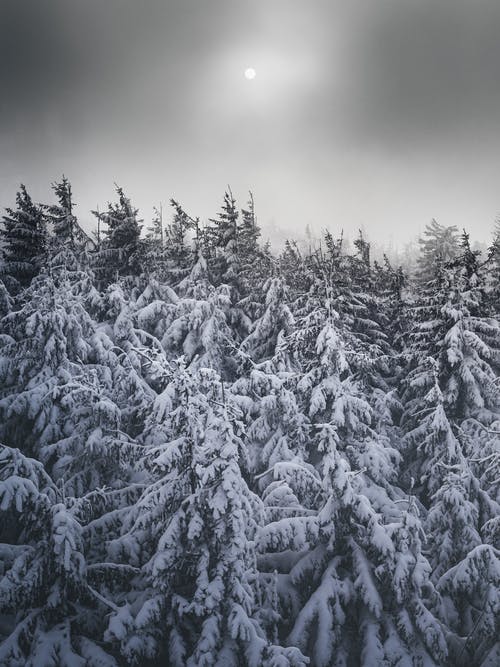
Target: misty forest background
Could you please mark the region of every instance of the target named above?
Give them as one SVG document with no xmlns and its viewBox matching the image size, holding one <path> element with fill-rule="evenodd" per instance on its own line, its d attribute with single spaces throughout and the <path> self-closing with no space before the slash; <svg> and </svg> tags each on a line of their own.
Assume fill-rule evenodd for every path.
<svg viewBox="0 0 500 667">
<path fill-rule="evenodd" d="M 467 233 L 432 222 L 422 235 L 416 266 L 393 266 L 387 258 L 372 261 L 369 241 L 361 235 L 350 245 L 329 232 L 303 248 L 289 241 L 277 252 L 261 242 L 252 199 L 241 210 L 228 190 L 219 213 L 204 226 L 172 200 L 172 215 L 158 212 L 148 229 L 121 188 L 104 212 L 95 212 L 98 230 L 89 236 L 78 224 L 67 178 L 55 184 L 52 204 L 36 204 L 23 186 L 1 225 L 0 362 L 0 664 L 11 667 L 158 665 L 281 667 L 449 665 L 499 666 L 500 546 L 499 490 L 500 476 L 500 225 L 483 254 L 473 248 Z"/>
</svg>

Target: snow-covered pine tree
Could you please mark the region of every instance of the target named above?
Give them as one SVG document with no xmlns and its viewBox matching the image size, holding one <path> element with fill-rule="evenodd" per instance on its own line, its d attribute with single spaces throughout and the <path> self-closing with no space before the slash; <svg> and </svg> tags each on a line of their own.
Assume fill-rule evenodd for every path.
<svg viewBox="0 0 500 667">
<path fill-rule="evenodd" d="M 210 279 L 206 260 L 200 251 L 197 261 L 192 268 L 190 274 L 176 287 L 180 298 L 171 322 L 162 339 L 162 344 L 170 360 L 184 355 L 191 368 L 211 368 L 222 374 L 225 379 L 234 379 L 235 367 L 234 353 L 237 348 L 234 340 L 229 318 L 232 312 L 231 297 L 224 285 L 214 288 Z"/>
<path fill-rule="evenodd" d="M 20 448 L 24 453 L 41 461 L 55 481 L 64 480 L 68 495 L 80 496 L 90 489 L 108 484 L 120 484 L 120 479 L 128 477 L 125 462 L 129 451 L 120 442 L 119 431 L 127 426 L 127 412 L 133 408 L 132 393 L 124 389 L 133 383 L 133 375 L 122 367 L 112 341 L 97 326 L 85 308 L 85 302 L 93 297 L 93 290 L 88 276 L 80 271 L 69 271 L 64 265 L 56 268 L 49 264 L 50 275 L 41 274 L 32 281 L 21 304 L 2 320 L 3 343 L 0 355 L 0 376 L 3 389 L 0 405 L 2 439 L 7 445 Z M 75 266 L 76 260 L 74 256 L 67 266 Z M 71 257 L 71 250 L 65 250 L 66 256 Z"/>
<path fill-rule="evenodd" d="M 291 568 L 287 581 L 281 583 L 283 599 L 290 599 L 292 625 L 287 642 L 298 647 L 312 658 L 312 664 L 318 667 L 338 665 L 412 664 L 441 665 L 446 661 L 447 647 L 441 624 L 432 613 L 428 599 L 433 590 L 429 578 L 430 565 L 422 555 L 419 534 L 421 528 L 418 519 L 406 512 L 378 512 L 365 492 L 361 471 L 352 470 L 345 455 L 341 453 L 342 437 L 337 424 L 317 423 L 316 447 L 323 455 L 320 467 L 322 480 L 316 529 L 302 546 L 302 552 Z M 279 541 L 271 524 L 268 528 L 268 542 Z"/>
<path fill-rule="evenodd" d="M 20 448 L 26 454 L 39 458 L 44 447 L 62 434 L 57 420 L 61 407 L 58 399 L 61 390 L 80 374 L 82 364 L 89 360 L 91 350 L 89 340 L 93 332 L 93 323 L 83 307 L 80 298 L 73 293 L 68 280 L 58 281 L 56 277 L 41 275 L 34 279 L 27 291 L 20 307 L 8 314 L 2 322 L 4 337 L 1 353 L 0 375 L 3 394 L 0 404 L 1 437 L 7 445 Z"/>
<path fill-rule="evenodd" d="M 408 378 L 412 384 L 414 396 L 406 395 L 406 414 L 410 421 L 419 410 L 418 397 L 423 397 L 433 382 L 442 393 L 445 415 L 460 436 L 464 456 L 477 459 L 482 457 L 475 447 L 476 440 L 483 442 L 489 426 L 497 420 L 500 408 L 497 381 L 497 373 L 500 344 L 500 328 L 498 322 L 481 314 L 485 301 L 484 288 L 479 273 L 476 253 L 470 250 L 468 237 L 465 233 L 462 238 L 462 253 L 450 267 L 443 267 L 438 263 L 435 276 L 417 301 L 414 312 L 417 325 L 409 340 L 408 353 L 416 369 L 409 368 Z M 426 376 L 427 358 L 433 358 L 438 365 L 434 368 L 438 375 L 436 381 L 419 381 Z"/>
<path fill-rule="evenodd" d="M 304 293 L 308 291 L 311 281 L 311 273 L 305 262 L 301 252 L 296 242 L 288 240 L 286 240 L 282 251 L 278 259 L 278 264 L 282 275 L 290 291 L 290 301 L 293 303 L 302 297 Z"/>
<path fill-rule="evenodd" d="M 59 182 L 53 183 L 52 188 L 57 198 L 57 203 L 44 206 L 48 221 L 52 227 L 53 242 L 58 246 L 65 246 L 75 253 L 89 247 L 94 248 L 94 243 L 79 224 L 74 212 L 75 202 L 74 204 L 71 184 L 65 175 Z"/>
<path fill-rule="evenodd" d="M 324 321 L 326 312 L 333 307 L 339 315 L 337 326 L 352 352 L 350 363 L 358 379 L 363 382 L 363 388 L 369 401 L 380 403 L 381 394 L 389 394 L 393 389 L 392 377 L 395 371 L 389 336 L 385 331 L 387 315 L 375 288 L 375 275 L 370 263 L 370 247 L 361 234 L 356 243 L 357 253 L 350 255 L 343 252 L 343 236 L 336 240 L 328 232 L 325 236 L 325 249 L 321 246 L 310 253 L 306 260 L 307 274 L 306 289 L 293 305 L 292 311 L 298 322 L 297 328 L 305 330 L 302 336 L 304 352 L 313 358 L 318 324 Z M 311 335 L 306 341 L 304 337 L 309 329 Z"/>
<path fill-rule="evenodd" d="M 123 427 L 127 434 L 133 438 L 141 432 L 149 404 L 154 398 L 158 367 L 167 363 L 160 341 L 143 329 L 135 326 L 134 310 L 135 302 L 125 284 L 113 283 L 107 288 L 103 299 L 106 315 L 102 326 L 98 327 L 94 340 L 103 359 L 108 359 L 108 364 L 113 377 L 114 397 L 120 407 Z"/>
<path fill-rule="evenodd" d="M 450 641 L 450 663 L 459 667 L 466 667 L 472 665 L 482 667 L 493 667 L 498 664 L 500 657 L 500 550 L 489 544 L 480 544 L 473 548 L 462 561 L 443 574 L 437 583 L 437 588 L 442 598 L 442 615 L 448 626 L 456 634 Z"/>
<path fill-rule="evenodd" d="M 487 296 L 488 314 L 489 314 L 499 319 L 500 315 L 500 219 L 498 219 L 495 225 L 492 242 L 488 250 L 488 258 L 483 271 L 485 275 L 486 292 Z"/>
<path fill-rule="evenodd" d="M 2 635 L 0 643 L 0 663 L 6 667 L 84 667 L 89 664 L 104 667 L 118 667 L 114 658 L 102 648 L 102 621 L 106 607 L 102 605 L 103 599 L 88 583 L 81 527 L 71 499 L 66 499 L 63 492 L 51 480 L 40 463 L 23 455 L 19 450 L 0 445 L 0 612 L 2 616 Z"/>
<path fill-rule="evenodd" d="M 403 350 L 403 338 L 411 324 L 408 317 L 408 307 L 406 290 L 408 282 L 408 278 L 402 266 L 395 268 L 391 263 L 385 254 L 383 265 L 374 261 L 374 274 L 375 292 L 377 296 L 378 302 L 382 309 L 382 326 L 388 336 L 391 347 L 399 353 Z"/>
<path fill-rule="evenodd" d="M 6 213 L 3 217 L 0 233 L 2 242 L 1 246 L 2 260 L 0 268 L 3 279 L 9 291 L 16 293 L 19 289 L 27 286 L 40 269 L 46 248 L 47 240 L 46 222 L 42 207 L 33 202 L 24 185 L 21 185 L 16 197 L 16 209 L 7 208 Z"/>
<path fill-rule="evenodd" d="M 239 213 L 235 199 L 229 187 L 224 194 L 222 207 L 216 218 L 209 220 L 212 224 L 210 231 L 214 248 L 214 255 L 212 271 L 214 275 L 215 284 L 226 283 L 235 289 L 239 295 L 240 290 L 239 277 L 240 265 L 238 253 L 239 233 Z"/>
<path fill-rule="evenodd" d="M 117 185 L 116 190 L 118 197 L 118 203 L 108 203 L 108 210 L 102 213 L 97 211 L 92 212 L 98 219 L 100 223 L 104 223 L 107 227 L 100 232 L 105 236 L 98 249 L 96 261 L 96 270 L 99 278 L 106 284 L 116 280 L 118 276 L 131 275 L 138 275 L 143 271 L 140 263 L 141 251 L 141 242 L 140 237 L 141 229 L 140 220 L 138 220 L 138 210 L 133 207 L 130 200 L 125 194 L 122 188 Z"/>
<path fill-rule="evenodd" d="M 424 284 L 434 279 L 436 268 L 438 262 L 444 265 L 452 261 L 459 253 L 459 241 L 458 230 L 456 226 L 445 227 L 441 225 L 434 219 L 426 227 L 424 231 L 423 237 L 419 239 L 420 251 L 420 255 L 418 261 L 417 278 L 420 283 Z"/>
<path fill-rule="evenodd" d="M 352 374 L 341 337 L 335 326 L 338 316 L 331 310 L 326 318 L 316 317 L 316 362 L 312 358 L 304 367 L 305 372 L 297 387 L 317 433 L 309 444 L 309 459 L 314 465 L 310 483 L 315 485 L 316 514 L 306 516 L 298 514 L 266 525 L 258 538 L 263 570 L 271 577 L 274 568 L 278 570 L 277 589 L 281 600 L 282 636 L 288 632 L 288 642 L 311 656 L 313 665 L 370 664 L 417 658 L 437 666 L 445 659 L 446 645 L 440 624 L 432 614 L 426 598 L 433 590 L 428 577 L 430 568 L 420 551 L 419 522 L 413 518 L 411 538 L 415 549 L 411 560 L 406 553 L 410 518 L 403 518 L 394 500 L 402 495 L 393 485 L 398 457 L 383 434 L 379 436 L 371 426 L 372 416 L 370 407 L 360 393 Z M 400 533 L 405 530 L 408 534 L 404 541 Z"/>
<path fill-rule="evenodd" d="M 406 407 L 403 417 L 403 428 L 405 432 L 405 469 L 407 478 L 415 478 L 420 500 L 430 510 L 425 523 L 429 538 L 428 553 L 433 570 L 433 577 L 437 578 L 467 555 L 468 551 L 482 542 L 481 533 L 484 525 L 494 517 L 498 510 L 498 505 L 481 487 L 480 481 L 475 477 L 465 453 L 467 441 L 462 430 L 453 425 L 447 415 L 444 397 L 439 386 L 439 366 L 433 359 L 428 360 L 409 373 L 406 392 L 403 397 Z"/>
<path fill-rule="evenodd" d="M 143 253 L 144 257 L 143 262 L 145 273 L 156 279 L 164 279 L 166 271 L 165 234 L 163 218 L 163 210 L 161 205 L 154 208 L 153 216 L 151 224 L 147 229 L 147 232 L 143 242 Z"/>
<path fill-rule="evenodd" d="M 277 370 L 278 360 L 274 360 L 254 366 L 247 376 L 240 377 L 232 386 L 232 392 L 242 412 L 245 425 L 243 440 L 249 459 L 249 471 L 255 476 L 256 488 L 261 489 L 267 514 L 266 520 L 278 516 L 287 516 L 289 502 L 297 509 L 300 505 L 313 506 L 313 499 L 317 489 L 310 494 L 310 476 L 314 469 L 305 463 L 306 444 L 309 439 L 309 422 L 306 416 L 301 413 L 294 394 L 296 377 L 293 373 Z"/>
<path fill-rule="evenodd" d="M 286 287 L 281 277 L 275 276 L 267 279 L 262 288 L 265 298 L 265 309 L 263 313 L 253 324 L 250 332 L 241 345 L 241 351 L 256 362 L 264 361 L 274 356 L 279 335 L 286 335 L 292 332 L 295 322 L 294 318 L 287 303 L 287 296 Z"/>
<path fill-rule="evenodd" d="M 495 368 L 498 355 L 498 323 L 484 315 L 485 295 L 476 253 L 470 249 L 468 235 L 464 233 L 455 260 L 445 266 L 437 260 L 433 275 L 417 299 L 414 313 L 417 326 L 410 335 L 407 351 L 410 361 L 405 382 L 403 424 L 407 442 L 406 459 L 407 474 L 415 478 L 421 487 L 420 499 L 429 510 L 426 525 L 429 536 L 429 556 L 438 590 L 446 593 L 440 616 L 462 640 L 450 640 L 453 664 L 464 664 L 472 656 L 463 648 L 469 644 L 475 647 L 479 666 L 495 642 L 495 632 L 489 620 L 478 634 L 481 640 L 466 639 L 476 623 L 479 629 L 484 611 L 476 611 L 480 596 L 491 598 L 492 587 L 476 575 L 498 569 L 498 556 L 488 543 L 495 533 L 494 522 L 499 510 L 490 472 L 494 469 L 495 432 L 492 426 L 498 418 L 498 393 Z M 452 573 L 460 572 L 462 579 L 459 584 Z M 467 582 L 462 578 L 469 572 Z"/>
<path fill-rule="evenodd" d="M 172 288 L 154 278 L 150 277 L 144 289 L 134 302 L 130 303 L 130 312 L 135 329 L 140 331 L 144 342 L 149 341 L 151 349 L 158 356 L 160 351 L 164 354 L 161 341 L 167 330 L 174 320 L 178 313 L 179 298 Z"/>
<path fill-rule="evenodd" d="M 191 236 L 194 235 L 196 243 L 199 230 L 199 220 L 195 219 L 188 215 L 180 205 L 173 198 L 170 203 L 174 210 L 174 216 L 170 223 L 166 226 L 164 238 L 165 248 L 168 264 L 168 272 L 169 284 L 176 285 L 184 278 L 188 275 L 191 266 L 193 262 L 193 251 L 190 240 Z"/>
<path fill-rule="evenodd" d="M 271 253 L 269 243 L 260 246 L 259 241 L 261 231 L 257 223 L 253 195 L 250 191 L 247 206 L 241 210 L 241 219 L 238 229 L 239 282 L 240 298 L 239 305 L 252 322 L 262 314 L 263 303 L 264 299 L 262 293 L 263 286 L 273 272 L 273 268 L 276 262 Z"/>
<path fill-rule="evenodd" d="M 132 511 L 123 536 L 112 546 L 115 552 L 143 563 L 147 590 L 111 618 L 108 633 L 109 638 L 120 642 L 122 652 L 130 664 L 142 664 L 141 660 L 160 656 L 171 665 L 201 666 L 243 664 L 257 667 L 277 664 L 298 665 L 306 664 L 297 649 L 283 649 L 270 644 L 257 620 L 259 594 L 252 539 L 260 512 L 260 503 L 244 483 L 238 463 L 243 448 L 229 416 L 232 409 L 222 388 L 221 380 L 214 371 L 203 369 L 193 375 L 181 367 L 172 382 L 155 404 L 153 422 L 158 422 L 160 433 L 151 423 L 147 431 L 152 440 L 143 463 L 152 476 L 152 482 Z"/>
<path fill-rule="evenodd" d="M 189 241 L 188 234 L 190 230 L 194 230 L 197 223 L 185 212 L 179 203 L 172 199 L 170 203 L 174 210 L 174 215 L 172 221 L 166 225 L 163 219 L 163 210 L 161 206 L 154 209 L 154 216 L 143 243 L 144 269 L 149 276 L 171 286 L 177 285 L 187 274 L 192 261 L 192 252 Z"/>
</svg>

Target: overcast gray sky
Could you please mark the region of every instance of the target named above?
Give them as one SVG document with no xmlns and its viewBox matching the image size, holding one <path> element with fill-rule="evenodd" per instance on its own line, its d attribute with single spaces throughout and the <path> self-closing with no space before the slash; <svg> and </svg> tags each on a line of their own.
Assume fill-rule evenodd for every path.
<svg viewBox="0 0 500 667">
<path fill-rule="evenodd" d="M 80 219 L 90 225 L 89 210 L 113 198 L 113 182 L 121 184 L 148 221 L 153 205 L 175 196 L 193 214 L 207 219 L 217 211 L 228 182 L 243 205 L 248 188 L 253 190 L 264 235 L 300 236 L 305 225 L 353 233 L 362 225 L 374 242 L 404 243 L 419 233 L 430 219 L 469 228 L 476 239 L 487 240 L 500 206 L 500 2 L 496 0 L 252 0 L 0 0 L 0 206 L 12 205 L 19 182 L 24 181 L 36 199 L 47 201 L 51 183 L 64 172 L 72 181 Z M 245 67 L 255 67 L 258 76 L 251 82 L 243 78 Z"/>
</svg>

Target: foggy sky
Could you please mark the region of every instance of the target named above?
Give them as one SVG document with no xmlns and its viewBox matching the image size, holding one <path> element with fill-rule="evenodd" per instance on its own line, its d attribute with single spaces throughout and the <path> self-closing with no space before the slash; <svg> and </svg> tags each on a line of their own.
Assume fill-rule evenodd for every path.
<svg viewBox="0 0 500 667">
<path fill-rule="evenodd" d="M 307 223 L 313 230 L 343 228 L 351 235 L 362 226 L 372 241 L 401 244 L 416 236 L 433 216 L 444 224 L 465 225 L 476 239 L 488 240 L 500 203 L 500 3 L 496 0 L 348 0 L 31 0 L 0 0 L 0 207 L 13 205 L 19 182 L 24 182 L 36 200 L 48 201 L 51 183 L 65 173 L 72 181 L 78 216 L 87 228 L 93 223 L 90 211 L 113 198 L 113 182 L 122 185 L 148 223 L 153 206 L 175 196 L 192 214 L 207 218 L 216 214 L 228 183 L 243 205 L 249 188 L 254 192 L 259 220 L 266 237 L 297 237 Z M 254 66 L 258 74 L 254 81 L 244 80 L 243 69 Z"/>
</svg>

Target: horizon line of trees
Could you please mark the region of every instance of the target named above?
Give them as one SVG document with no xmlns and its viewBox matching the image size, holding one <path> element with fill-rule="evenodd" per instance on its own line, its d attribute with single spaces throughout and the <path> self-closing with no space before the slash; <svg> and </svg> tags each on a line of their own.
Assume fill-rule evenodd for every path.
<svg viewBox="0 0 500 667">
<path fill-rule="evenodd" d="M 500 653 L 500 224 L 485 256 L 471 247 L 468 233 L 431 221 L 421 239 L 416 271 L 372 260 L 370 244 L 361 233 L 349 249 L 342 238 L 325 231 L 320 244 L 303 252 L 291 241 L 277 254 L 261 242 L 252 195 L 242 210 L 228 189 L 219 212 L 204 226 L 172 200 L 172 218 L 166 225 L 159 210 L 143 237 L 138 212 L 119 186 L 116 201 L 96 215 L 98 227 L 94 240 L 78 225 L 68 178 L 54 184 L 55 204 L 35 204 L 23 185 L 0 227 L 0 664 L 10 667 L 228 666 L 271 667 L 497 667 Z"/>
</svg>

